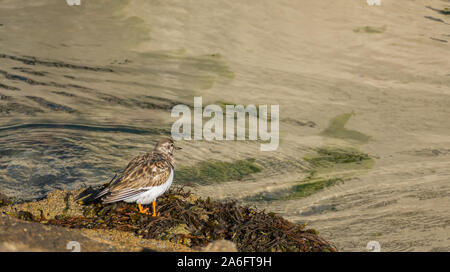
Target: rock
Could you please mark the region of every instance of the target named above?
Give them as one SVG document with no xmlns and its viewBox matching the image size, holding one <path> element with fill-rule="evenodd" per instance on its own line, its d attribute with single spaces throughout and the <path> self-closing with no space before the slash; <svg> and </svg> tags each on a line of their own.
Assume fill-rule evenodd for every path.
<svg viewBox="0 0 450 272">
<path fill-rule="evenodd" d="M 11 206 L 4 206 L 0 208 L 0 212 L 3 212 L 7 214 L 13 215 L 14 213 L 16 216 L 19 211 L 26 211 L 31 213 L 35 218 L 39 218 L 43 216 L 49 219 L 53 219 L 56 215 L 75 216 L 79 216 L 83 215 L 82 206 L 74 201 L 74 196 L 78 191 L 67 192 L 67 191 L 56 190 L 56 191 L 49 193 L 46 198 L 39 201 L 34 201 L 26 202 L 18 204 Z"/>
<path fill-rule="evenodd" d="M 74 241 L 80 244 L 82 251 L 118 251 L 116 247 L 107 244 L 94 241 L 83 235 L 80 230 L 71 230 L 56 226 L 50 226 L 34 222 L 22 221 L 3 214 L 0 214 L 0 251 L 14 252 L 17 251 L 59 251 L 61 252 L 68 251 L 67 246 L 70 241 Z"/>
<path fill-rule="evenodd" d="M 71 229 L 62 227 L 43 224 L 35 222 L 23 221 L 4 214 L 0 214 L 0 252 L 37 252 L 41 251 L 48 252 L 66 252 L 80 249 L 79 250 L 83 252 L 108 252 L 151 251 L 193 251 L 182 245 L 177 245 L 164 241 L 160 241 L 149 239 L 141 239 L 132 233 L 115 230 L 97 230 Z"/>
<path fill-rule="evenodd" d="M 236 245 L 232 242 L 227 240 L 218 240 L 209 244 L 202 249 L 203 252 L 238 252 Z"/>
<path fill-rule="evenodd" d="M 0 207 L 3 206 L 9 205 L 12 204 L 12 200 L 5 195 L 1 193 L 0 194 Z"/>
</svg>

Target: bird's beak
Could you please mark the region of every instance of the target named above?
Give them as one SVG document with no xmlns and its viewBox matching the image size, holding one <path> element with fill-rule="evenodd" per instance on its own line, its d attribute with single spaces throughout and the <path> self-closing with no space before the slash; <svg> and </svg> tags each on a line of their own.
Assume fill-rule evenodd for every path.
<svg viewBox="0 0 450 272">
<path fill-rule="evenodd" d="M 182 148 L 177 146 L 176 145 L 175 150 L 181 150 Z"/>
</svg>

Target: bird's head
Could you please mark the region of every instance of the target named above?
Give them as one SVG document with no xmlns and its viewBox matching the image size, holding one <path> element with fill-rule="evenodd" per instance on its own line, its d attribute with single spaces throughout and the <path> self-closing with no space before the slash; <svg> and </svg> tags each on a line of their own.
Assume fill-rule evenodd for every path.
<svg viewBox="0 0 450 272">
<path fill-rule="evenodd" d="M 175 148 L 177 150 L 181 149 L 180 147 L 176 147 L 173 140 L 168 138 L 166 138 L 161 140 L 156 144 L 155 149 L 155 150 L 164 154 L 173 156 Z"/>
</svg>

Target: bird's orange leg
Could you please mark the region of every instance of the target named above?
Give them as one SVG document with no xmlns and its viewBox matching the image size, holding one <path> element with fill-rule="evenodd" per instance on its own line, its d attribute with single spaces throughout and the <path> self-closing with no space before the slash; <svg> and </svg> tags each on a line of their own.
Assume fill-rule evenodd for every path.
<svg viewBox="0 0 450 272">
<path fill-rule="evenodd" d="M 151 214 L 148 212 L 149 208 L 146 208 L 144 209 L 141 204 L 138 204 L 139 212 L 143 214 Z"/>
<path fill-rule="evenodd" d="M 152 216 L 155 217 L 155 216 L 159 216 L 160 215 L 159 211 L 157 214 L 156 211 L 156 204 L 155 199 L 152 203 L 153 208 L 153 212 Z"/>
</svg>

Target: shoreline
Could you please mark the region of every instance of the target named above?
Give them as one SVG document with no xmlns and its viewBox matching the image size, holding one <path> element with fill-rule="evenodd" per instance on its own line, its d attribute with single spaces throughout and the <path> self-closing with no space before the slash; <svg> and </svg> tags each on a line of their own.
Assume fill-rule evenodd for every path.
<svg viewBox="0 0 450 272">
<path fill-rule="evenodd" d="M 266 251 L 320 251 L 333 252 L 337 250 L 318 235 L 317 230 L 307 229 L 302 225 L 294 224 L 273 213 L 267 213 L 248 207 L 238 206 L 233 202 L 220 202 L 209 199 L 203 199 L 185 191 L 180 187 L 170 189 L 159 201 L 161 216 L 154 218 L 150 216 L 139 214 L 134 205 L 123 203 L 103 206 L 99 203 L 86 204 L 74 201 L 74 197 L 85 189 L 70 191 L 56 191 L 49 193 L 43 200 L 22 202 L 15 204 L 4 200 L 0 206 L 2 228 L 10 229 L 15 224 L 14 231 L 5 231 L 0 246 L 0 251 L 69 251 L 67 243 L 71 241 L 79 242 L 84 251 L 175 251 L 179 252 L 196 251 Z M 154 232 L 160 233 L 157 235 L 150 234 Z M 226 210 L 226 214 L 218 210 Z M 268 246 L 269 242 L 273 247 Z"/>
</svg>

